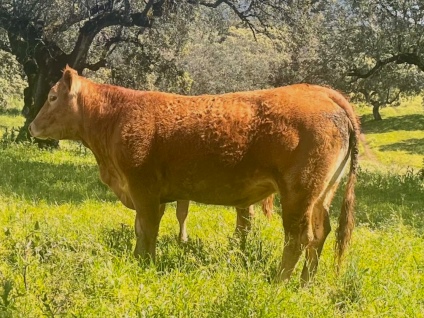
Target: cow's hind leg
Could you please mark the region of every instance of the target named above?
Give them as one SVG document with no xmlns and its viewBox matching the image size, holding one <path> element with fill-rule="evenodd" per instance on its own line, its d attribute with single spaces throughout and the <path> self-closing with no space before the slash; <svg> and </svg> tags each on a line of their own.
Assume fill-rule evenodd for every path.
<svg viewBox="0 0 424 318">
<path fill-rule="evenodd" d="M 316 203 L 314 207 L 312 218 L 312 226 L 314 238 L 309 244 L 306 249 L 306 257 L 304 266 L 302 271 L 301 280 L 303 285 L 307 284 L 313 277 L 316 273 L 320 256 L 326 239 L 331 230 L 329 214 L 329 208 L 333 197 L 339 183 L 336 184 L 332 185 Z"/>
<path fill-rule="evenodd" d="M 188 214 L 189 204 L 190 200 L 179 200 L 178 202 L 177 200 L 176 214 L 179 224 L 180 229 L 179 234 L 179 241 L 182 242 L 187 242 L 188 238 L 187 230 L 186 225 L 186 221 Z"/>
<path fill-rule="evenodd" d="M 277 281 L 287 281 L 290 277 L 299 259 L 304 248 L 312 239 L 312 235 L 310 227 L 310 216 L 312 213 L 314 203 L 307 198 L 298 196 L 298 199 L 289 198 L 282 204 L 283 208 L 283 224 L 285 236 L 285 243 L 283 253 L 282 261 L 277 273 Z"/>
<path fill-rule="evenodd" d="M 301 278 L 302 286 L 308 283 L 310 279 L 312 279 L 315 274 L 317 270 L 319 258 L 321 254 L 326 238 L 331 230 L 330 222 L 329 218 L 328 209 L 324 208 L 321 203 L 317 202 L 316 206 L 314 207 L 313 214 L 313 239 L 306 248 L 306 257 L 304 266 L 302 271 Z"/>
<path fill-rule="evenodd" d="M 280 267 L 277 274 L 277 280 L 288 280 L 290 277 L 304 249 L 308 247 L 314 240 L 313 219 L 314 211 L 316 204 L 320 199 L 322 194 L 326 189 L 328 184 L 325 180 L 327 174 L 328 168 L 319 164 L 319 161 L 305 162 L 300 161 L 299 165 L 294 167 L 289 171 L 285 175 L 278 184 L 280 195 L 285 198 L 281 201 L 282 210 L 282 214 L 285 237 L 285 243 L 282 260 Z"/>
<path fill-rule="evenodd" d="M 157 202 L 144 202 L 136 205 L 135 231 L 137 239 L 134 255 L 142 260 L 148 261 L 150 260 L 155 261 L 156 244 L 159 228 L 160 221 L 163 215 L 164 205 L 161 205 Z"/>
<path fill-rule="evenodd" d="M 251 205 L 247 208 L 236 208 L 237 216 L 237 220 L 236 224 L 235 235 L 239 237 L 240 239 L 241 244 L 241 248 L 244 249 L 246 242 L 247 236 L 251 228 L 251 224 L 254 214 L 254 207 L 255 206 Z"/>
</svg>

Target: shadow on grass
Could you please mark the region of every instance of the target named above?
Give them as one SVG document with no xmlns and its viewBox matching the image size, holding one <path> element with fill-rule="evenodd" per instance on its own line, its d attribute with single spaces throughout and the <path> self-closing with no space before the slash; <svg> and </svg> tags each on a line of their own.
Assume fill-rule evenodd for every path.
<svg viewBox="0 0 424 318">
<path fill-rule="evenodd" d="M 424 138 L 420 139 L 414 138 L 416 139 L 411 139 L 405 140 L 401 142 L 386 145 L 379 147 L 379 150 L 384 151 L 405 151 L 411 154 L 415 154 L 424 155 Z"/>
<path fill-rule="evenodd" d="M 125 224 L 121 224 L 120 228 L 109 228 L 105 227 L 101 229 L 100 236 L 103 242 L 108 248 L 111 252 L 119 256 L 132 253 L 134 247 L 133 242 L 135 238 L 134 229 Z"/>
<path fill-rule="evenodd" d="M 97 167 L 86 165 L 76 165 L 69 163 L 56 164 L 43 162 L 35 162 L 31 161 L 26 157 L 27 153 L 23 152 L 19 153 L 5 152 L 0 157 L 0 193 L 10 196 L 16 195 L 32 201 L 44 200 L 48 203 L 79 203 L 91 198 L 96 200 L 113 202 L 117 200 L 113 193 L 104 185 L 100 181 Z"/>
<path fill-rule="evenodd" d="M 361 120 L 362 124 L 362 129 L 364 133 L 379 133 L 395 131 L 402 130 L 407 131 L 424 130 L 424 114 L 412 114 L 410 115 L 399 116 L 387 118 L 379 121 L 375 121 L 368 116 L 362 116 Z"/>
</svg>

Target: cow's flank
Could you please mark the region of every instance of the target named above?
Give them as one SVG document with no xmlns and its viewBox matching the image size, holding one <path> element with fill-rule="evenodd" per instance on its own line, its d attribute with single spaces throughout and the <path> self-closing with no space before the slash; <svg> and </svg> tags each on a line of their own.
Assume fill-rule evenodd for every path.
<svg viewBox="0 0 424 318">
<path fill-rule="evenodd" d="M 282 214 L 285 233 L 285 245 L 277 279 L 285 280 L 289 278 L 303 250 L 307 252 L 301 279 L 306 283 L 315 272 L 324 242 L 330 230 L 329 207 L 345 167 L 350 157 L 350 171 L 337 233 L 337 256 L 341 257 L 350 239 L 353 226 L 354 187 L 357 162 L 359 124 L 351 106 L 341 94 L 328 88 L 313 85 L 301 84 L 273 89 L 217 95 L 186 96 L 157 92 L 145 92 L 94 83 L 80 76 L 72 69 L 66 68 L 62 78 L 51 90 L 47 101 L 29 127 L 31 134 L 39 138 L 69 139 L 80 140 L 92 150 L 98 162 L 101 178 L 115 193 L 126 206 L 136 210 L 135 228 L 137 239 L 135 255 L 154 259 L 157 235 L 163 211 L 160 204 L 178 200 L 192 200 L 203 203 L 234 206 L 240 209 L 245 209 L 275 192 L 281 195 Z"/>
</svg>

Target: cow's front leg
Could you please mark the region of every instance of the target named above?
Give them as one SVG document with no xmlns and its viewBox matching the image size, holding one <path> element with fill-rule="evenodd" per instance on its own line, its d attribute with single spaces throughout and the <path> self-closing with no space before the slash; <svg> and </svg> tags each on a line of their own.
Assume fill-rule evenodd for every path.
<svg viewBox="0 0 424 318">
<path fill-rule="evenodd" d="M 139 258 L 146 261 L 152 260 L 154 263 L 155 259 L 156 242 L 158 234 L 160 221 L 163 215 L 164 210 L 158 202 L 151 202 L 147 201 L 141 204 L 137 204 L 136 208 L 135 229 L 137 240 L 134 252 L 135 257 Z"/>
</svg>

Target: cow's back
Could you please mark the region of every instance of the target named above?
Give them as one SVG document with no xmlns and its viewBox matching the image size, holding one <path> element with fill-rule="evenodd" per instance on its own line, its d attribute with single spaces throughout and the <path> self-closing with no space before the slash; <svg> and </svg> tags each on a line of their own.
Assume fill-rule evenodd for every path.
<svg viewBox="0 0 424 318">
<path fill-rule="evenodd" d="M 322 87 L 303 84 L 274 89 L 234 93 L 219 95 L 185 96 L 154 92 L 145 95 L 142 100 L 140 111 L 144 113 L 147 106 L 155 115 L 155 120 L 157 140 L 167 150 L 186 144 L 194 151 L 205 151 L 205 147 L 212 152 L 217 152 L 225 156 L 234 156 L 236 161 L 237 154 L 243 154 L 258 142 L 262 142 L 264 138 L 279 140 L 284 136 L 289 150 L 295 146 L 296 140 L 286 140 L 292 134 L 297 134 L 299 130 L 307 130 L 314 131 L 320 128 L 316 121 L 322 118 L 324 112 L 330 114 L 341 110 L 328 96 Z"/>
</svg>

